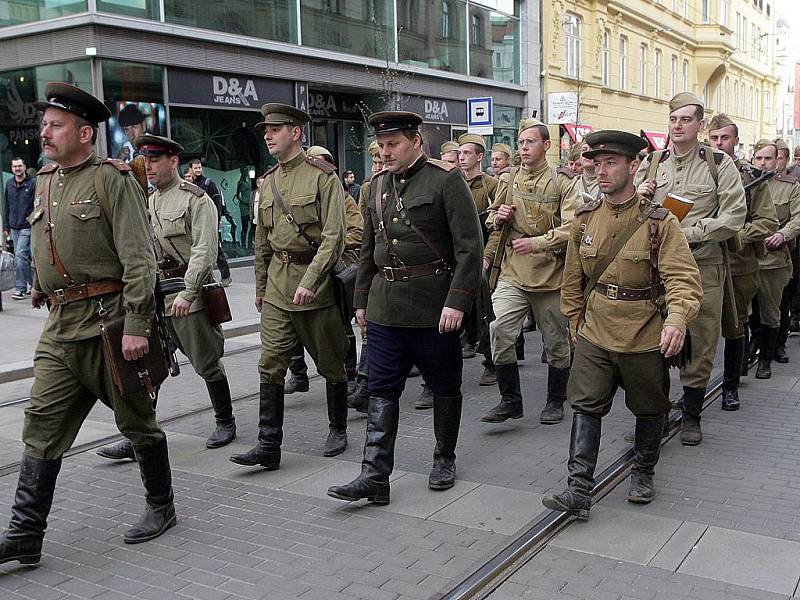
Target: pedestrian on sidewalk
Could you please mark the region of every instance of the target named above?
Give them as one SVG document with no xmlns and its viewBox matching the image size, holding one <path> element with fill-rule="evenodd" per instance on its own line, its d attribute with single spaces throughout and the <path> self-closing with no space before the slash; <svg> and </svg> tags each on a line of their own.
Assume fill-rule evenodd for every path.
<svg viewBox="0 0 800 600">
<path fill-rule="evenodd" d="M 395 444 L 399 419 L 399 400 L 412 367 L 416 365 L 433 392 L 434 430 L 436 442 L 428 485 L 433 490 L 451 489 L 455 482 L 455 452 L 461 417 L 462 356 L 459 332 L 465 313 L 472 306 L 480 280 L 482 241 L 479 222 L 467 185 L 455 165 L 428 158 L 421 150 L 420 115 L 408 112 L 378 112 L 370 117 L 386 169 L 374 176 L 370 182 L 364 236 L 355 293 L 356 318 L 362 327 L 369 325 L 369 391 L 368 420 L 361 474 L 348 484 L 328 488 L 329 496 L 349 501 L 365 498 L 380 505 L 389 503 L 389 478 L 393 469 Z"/>
<path fill-rule="evenodd" d="M 258 444 L 246 453 L 233 455 L 230 460 L 236 464 L 278 469 L 280 464 L 284 409 L 284 382 L 290 353 L 299 341 L 310 353 L 319 373 L 325 378 L 329 431 L 323 451 L 324 456 L 337 456 L 347 448 L 347 379 L 344 362 L 347 345 L 340 313 L 335 301 L 331 272 L 341 259 L 345 246 L 345 206 L 342 186 L 332 166 L 320 159 L 308 157 L 301 147 L 303 128 L 311 119 L 307 113 L 289 105 L 270 103 L 262 106 L 264 137 L 268 150 L 279 162 L 265 174 L 259 190 L 259 214 L 255 237 L 256 310 L 260 311 L 262 351 L 259 363 L 260 392 Z"/>
<path fill-rule="evenodd" d="M 179 277 L 184 280 L 185 290 L 165 299 L 165 312 L 170 335 L 182 353 L 186 355 L 198 375 L 205 381 L 215 416 L 216 428 L 206 442 L 206 447 L 212 449 L 222 447 L 230 443 L 236 437 L 236 426 L 233 414 L 230 388 L 224 366 L 221 361 L 224 351 L 224 335 L 220 324 L 210 324 L 202 292 L 202 285 L 213 282 L 213 271 L 218 244 L 216 209 L 209 196 L 197 186 L 182 180 L 177 172 L 182 146 L 168 138 L 146 134 L 135 139 L 133 143 L 138 155 L 144 156 L 148 180 L 154 190 L 148 200 L 151 221 L 159 251 L 159 269 L 162 280 Z M 118 444 L 100 449 L 96 454 L 114 460 L 136 459 L 130 440 L 124 440 Z"/>
<path fill-rule="evenodd" d="M 4 232 L 6 236 L 10 236 L 14 246 L 16 279 L 15 290 L 11 297 L 14 300 L 23 300 L 29 295 L 32 281 L 30 242 L 31 228 L 27 219 L 33 208 L 36 185 L 36 178 L 28 176 L 26 172 L 26 164 L 22 158 L 16 156 L 11 162 L 12 178 L 6 182 L 5 189 L 3 215 Z"/>
<path fill-rule="evenodd" d="M 561 309 L 570 322 L 570 331 L 575 343 L 575 356 L 567 393 L 573 412 L 568 465 L 568 488 L 562 493 L 544 498 L 545 507 L 568 512 L 584 519 L 588 517 L 601 436 L 601 419 L 609 413 L 617 387 L 625 389 L 625 403 L 636 417 L 633 466 L 628 501 L 648 504 L 654 497 L 653 473 L 659 457 L 664 418 L 670 408 L 668 358 L 677 355 L 683 347 L 686 327 L 698 313 L 702 292 L 699 272 L 675 215 L 639 195 L 634 188 L 635 157 L 647 142 L 640 137 L 623 131 L 607 130 L 590 134 L 585 141 L 592 148 L 583 155 L 594 160 L 601 197 L 576 209 L 570 232 L 561 295 Z"/>
<path fill-rule="evenodd" d="M 193 183 L 207 193 L 212 200 L 217 210 L 219 238 L 217 261 L 217 266 L 219 270 L 223 286 L 226 287 L 230 285 L 232 281 L 230 268 L 222 245 L 221 224 L 221 220 L 224 216 L 235 229 L 235 225 L 233 219 L 226 207 L 224 196 L 215 182 L 211 179 L 204 175 L 202 163 L 198 157 L 188 163 L 192 173 Z"/>
<path fill-rule="evenodd" d="M 49 304 L 49 315 L 34 356 L 34 379 L 23 429 L 24 448 L 10 525 L 0 542 L 0 563 L 15 560 L 27 565 L 40 562 L 44 533 L 64 452 L 72 446 L 82 424 L 98 398 L 113 410 L 118 429 L 132 442 L 144 484 L 147 509 L 141 519 L 123 535 L 126 543 L 140 543 L 157 537 L 176 523 L 166 436 L 156 420 L 152 399 L 144 389 L 122 396 L 116 386 L 101 334 L 102 321 L 125 317 L 121 351 L 126 361 L 138 360 L 147 354 L 155 310 L 154 293 L 156 265 L 142 191 L 125 163 L 97 158 L 94 147 L 99 125 L 111 116 L 104 103 L 77 87 L 52 82 L 45 87 L 46 102 L 36 103 L 44 112 L 40 135 L 45 156 L 52 162 L 38 172 L 36 195 L 31 215 L 33 260 L 36 265 L 31 300 L 34 309 Z M 104 192 L 96 191 L 97 180 L 104 185 Z"/>
</svg>

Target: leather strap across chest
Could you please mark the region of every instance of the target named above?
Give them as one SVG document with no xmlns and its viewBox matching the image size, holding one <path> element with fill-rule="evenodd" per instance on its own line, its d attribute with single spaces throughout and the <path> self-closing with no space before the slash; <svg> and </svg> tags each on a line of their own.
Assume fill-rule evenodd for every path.
<svg viewBox="0 0 800 600">
<path fill-rule="evenodd" d="M 48 254 L 48 261 L 56 270 L 66 286 L 74 285 L 76 283 L 67 272 L 63 263 L 57 251 L 53 238 L 53 229 L 55 224 L 52 219 L 50 196 L 50 190 L 53 178 L 50 174 L 44 181 L 42 193 L 42 201 L 45 206 L 45 217 L 46 221 L 45 228 L 45 241 Z"/>
</svg>

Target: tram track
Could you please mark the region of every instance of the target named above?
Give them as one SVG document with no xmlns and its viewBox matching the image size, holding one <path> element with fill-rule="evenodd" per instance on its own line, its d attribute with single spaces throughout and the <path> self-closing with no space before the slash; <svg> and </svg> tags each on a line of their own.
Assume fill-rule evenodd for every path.
<svg viewBox="0 0 800 600">
<path fill-rule="evenodd" d="M 437 597 L 441 600 L 480 600 L 486 598 L 504 582 L 533 558 L 554 538 L 577 518 L 564 512 L 552 510 L 545 513 L 542 517 L 464 579 L 444 594 Z M 633 448 L 631 447 L 619 455 L 614 461 L 595 477 L 595 486 L 592 491 L 593 504 L 598 502 L 620 484 L 626 480 L 633 464 Z M 705 396 L 702 411 L 709 407 L 721 394 L 723 376 L 719 375 L 711 381 Z M 662 447 L 680 432 L 682 416 L 680 411 L 673 411 L 669 420 L 670 427 L 668 436 L 662 439 Z"/>
</svg>

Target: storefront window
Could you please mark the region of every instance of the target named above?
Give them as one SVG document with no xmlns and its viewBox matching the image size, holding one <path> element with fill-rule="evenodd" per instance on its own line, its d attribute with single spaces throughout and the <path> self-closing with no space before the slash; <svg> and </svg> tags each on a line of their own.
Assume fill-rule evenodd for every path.
<svg viewBox="0 0 800 600">
<path fill-rule="evenodd" d="M 294 0 L 228 0 L 221 2 L 206 0 L 199 2 L 195 0 L 164 0 L 165 21 L 173 23 L 291 43 L 297 43 L 296 18 L 296 4 Z"/>
<path fill-rule="evenodd" d="M 359 56 L 376 58 L 394 61 L 393 16 L 393 2 L 389 0 L 354 0 L 346 2 L 342 0 L 301 0 L 302 45 L 347 53 Z"/>
<path fill-rule="evenodd" d="M 105 12 L 141 18 L 159 20 L 158 0 L 96 0 L 97 8 L 98 12 Z"/>
<path fill-rule="evenodd" d="M 0 0 L 0 27 L 8 26 L 54 18 L 88 11 L 86 0 Z"/>
<path fill-rule="evenodd" d="M 474 4 L 470 4 L 470 75 L 495 80 L 512 83 L 518 83 L 520 74 L 519 34 L 519 22 L 517 18 L 492 11 Z"/>
<path fill-rule="evenodd" d="M 461 0 L 434 0 L 429 2 L 421 1 L 398 2 L 398 35 L 399 61 L 406 64 L 458 73 L 466 74 L 466 49 L 467 45 L 465 27 L 466 3 Z"/>
</svg>

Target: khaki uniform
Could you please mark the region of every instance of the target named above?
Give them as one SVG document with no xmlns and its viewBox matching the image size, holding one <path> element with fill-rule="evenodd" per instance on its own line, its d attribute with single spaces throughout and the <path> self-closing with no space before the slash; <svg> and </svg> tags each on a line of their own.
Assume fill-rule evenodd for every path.
<svg viewBox="0 0 800 600">
<path fill-rule="evenodd" d="M 199 187 L 182 180 L 176 176 L 169 186 L 153 191 L 148 201 L 153 229 L 162 254 L 172 258 L 185 272 L 183 278 L 187 288 L 176 295 L 192 303 L 187 316 L 178 318 L 170 316 L 167 322 L 171 334 L 180 350 L 187 356 L 195 371 L 203 380 L 210 382 L 225 379 L 225 371 L 220 359 L 224 353 L 224 335 L 220 325 L 212 326 L 208 321 L 201 292 L 202 286 L 212 280 L 212 274 L 217 258 L 218 239 L 217 210 L 211 198 Z M 165 300 L 165 310 L 169 316 L 175 295 Z"/>
<path fill-rule="evenodd" d="M 773 251 L 767 251 L 766 255 L 759 259 L 760 271 L 760 283 L 757 296 L 759 308 L 761 325 L 768 328 L 778 328 L 780 324 L 780 306 L 783 290 L 791 278 L 792 266 L 790 252 L 796 242 L 795 239 L 800 232 L 800 184 L 790 175 L 776 175 L 767 184 L 771 193 L 780 227 L 777 232 L 783 234 L 787 242 L 780 248 Z"/>
<path fill-rule="evenodd" d="M 298 339 L 309 351 L 321 375 L 332 383 L 346 382 L 343 362 L 347 344 L 335 302 L 330 273 L 342 257 L 345 245 L 345 207 L 342 186 L 332 169 L 300 152 L 296 157 L 276 166 L 268 172 L 260 188 L 259 211 L 255 252 L 256 296 L 263 298 L 261 317 L 262 354 L 259 364 L 261 383 L 282 384 L 287 368 L 288 356 Z M 273 196 L 271 180 L 275 181 L 284 203 L 296 223 L 320 245 L 309 264 L 291 257 L 311 252 L 310 244 L 293 229 Z M 298 287 L 312 290 L 316 294 L 312 302 L 299 307 L 291 302 Z"/>
<path fill-rule="evenodd" d="M 544 160 L 533 168 L 521 167 L 501 176 L 494 204 L 490 207 L 486 225 L 495 231 L 503 228 L 495 223 L 498 207 L 502 204 L 512 204 L 517 208 L 512 216 L 511 235 L 503 257 L 498 285 L 492 296 L 492 302 L 496 318 L 490 326 L 493 356 L 496 365 L 516 363 L 515 342 L 530 307 L 542 331 L 547 357 L 551 366 L 562 369 L 569 367 L 570 357 L 570 345 L 566 321 L 560 311 L 560 291 L 566 246 L 574 211 L 582 203 L 575 192 L 576 180 L 569 170 L 553 168 Z M 533 252 L 529 254 L 516 254 L 511 246 L 512 239 L 532 237 Z"/>
<path fill-rule="evenodd" d="M 589 176 L 585 173 L 583 173 L 577 178 L 576 187 L 576 192 L 579 194 L 586 194 L 594 198 L 599 197 L 600 193 L 599 187 L 596 176 Z"/>
<path fill-rule="evenodd" d="M 346 266 L 357 263 L 363 238 L 364 224 L 363 215 L 357 203 L 349 194 L 345 194 L 344 198 L 345 202 L 345 223 L 346 229 L 345 248 L 342 259 Z"/>
<path fill-rule="evenodd" d="M 39 458 L 60 458 L 72 444 L 84 420 L 98 398 L 113 410 L 118 428 L 138 449 L 153 446 L 166 438 L 157 423 L 152 400 L 144 391 L 122 398 L 113 382 L 110 367 L 104 352 L 100 329 L 103 319 L 98 315 L 99 303 L 108 311 L 107 320 L 125 316 L 125 335 L 150 335 L 154 314 L 155 258 L 141 190 L 129 172 L 122 172 L 93 155 L 80 165 L 62 169 L 53 163 L 40 171 L 33 211 L 28 218 L 32 228 L 32 255 L 36 268 L 33 287 L 51 297 L 66 285 L 49 258 L 47 247 L 46 188 L 49 195 L 53 242 L 69 276 L 78 284 L 102 281 L 124 281 L 124 290 L 101 297 L 60 304 L 51 308 L 34 356 L 34 382 L 23 431 L 26 455 Z M 108 200 L 102 200 L 95 187 L 97 169 Z"/>
<path fill-rule="evenodd" d="M 683 156 L 677 156 L 671 151 L 665 152 L 656 174 L 656 189 L 653 200 L 661 204 L 667 193 L 671 192 L 694 201 L 694 205 L 681 223 L 681 228 L 689 242 L 703 282 L 703 299 L 698 316 L 690 328 L 692 340 L 692 362 L 680 372 L 683 386 L 706 390 L 720 334 L 725 273 L 722 243 L 735 235 L 744 225 L 747 210 L 744 191 L 738 171 L 732 159 L 724 154 L 699 145 Z M 635 181 L 637 186 L 644 180 L 651 156 L 640 165 Z M 709 161 L 716 165 L 717 182 L 713 176 Z"/>
<path fill-rule="evenodd" d="M 661 330 L 670 324 L 683 332 L 698 313 L 702 296 L 699 272 L 676 217 L 664 209 L 657 209 L 636 231 L 599 278 L 598 285 L 618 286 L 616 299 L 595 287 L 588 298 L 584 316 L 580 321 L 584 300 L 583 290 L 587 280 L 596 277 L 617 236 L 622 235 L 641 214 L 652 209 L 653 204 L 637 194 L 623 204 L 613 204 L 604 198 L 579 208 L 573 221 L 567 251 L 561 294 L 561 310 L 570 322 L 570 329 L 577 332 L 576 356 L 568 386 L 568 398 L 576 411 L 601 417 L 609 412 L 616 387 L 624 381 L 626 404 L 636 416 L 653 416 L 665 413 L 669 408 L 669 379 L 665 362 L 659 350 Z M 665 317 L 653 299 L 623 300 L 620 292 L 623 288 L 646 289 L 651 286 L 651 223 L 657 223 L 657 253 L 658 275 L 666 290 L 663 298 Z"/>
</svg>

